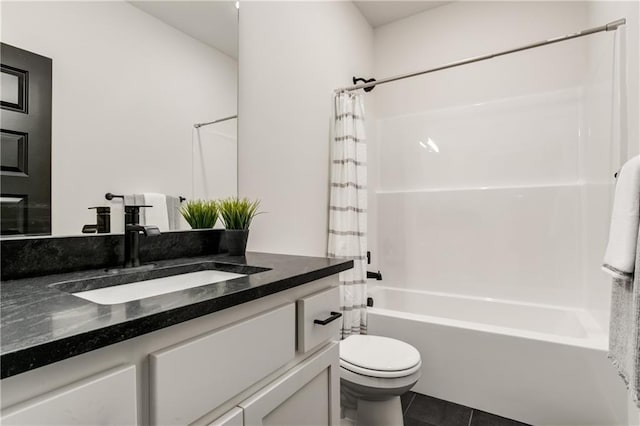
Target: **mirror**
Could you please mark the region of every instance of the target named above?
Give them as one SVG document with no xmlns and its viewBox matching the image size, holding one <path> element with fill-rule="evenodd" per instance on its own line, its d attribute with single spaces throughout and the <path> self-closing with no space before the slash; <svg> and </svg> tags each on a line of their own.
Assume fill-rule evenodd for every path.
<svg viewBox="0 0 640 426">
<path fill-rule="evenodd" d="M 49 2 L 3 2 L 1 19 L 2 63 L 2 159 L 0 204 L 2 208 L 3 235 L 78 235 L 85 225 L 96 226 L 100 210 L 91 207 L 110 207 L 110 232 L 119 233 L 123 230 L 123 199 L 107 201 L 104 194 L 149 196 L 159 194 L 190 199 L 210 199 L 237 195 L 237 159 L 238 11 L 235 1 L 179 1 Z M 178 214 L 173 229 L 191 229 Z M 148 215 L 149 225 L 161 215 L 156 206 Z M 50 125 L 46 121 L 46 105 L 50 107 Z M 33 188 L 39 188 L 40 198 L 32 194 Z M 195 128 L 196 123 L 215 123 Z M 14 57 L 14 64 L 5 63 Z"/>
</svg>

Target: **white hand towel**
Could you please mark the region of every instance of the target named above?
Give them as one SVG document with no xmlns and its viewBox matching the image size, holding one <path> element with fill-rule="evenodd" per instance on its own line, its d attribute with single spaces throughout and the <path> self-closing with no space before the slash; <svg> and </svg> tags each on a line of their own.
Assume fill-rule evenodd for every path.
<svg viewBox="0 0 640 426">
<path fill-rule="evenodd" d="M 168 231 L 169 229 L 169 223 L 167 205 L 166 195 L 157 193 L 144 193 L 144 203 L 154 207 L 145 208 L 145 223 L 148 225 L 154 225 L 158 227 L 161 232 Z"/>
<path fill-rule="evenodd" d="M 133 205 L 146 205 L 145 200 L 145 198 L 143 194 L 134 194 L 134 201 Z M 146 208 L 143 208 L 139 209 L 139 224 L 144 225 L 146 224 Z"/>
<path fill-rule="evenodd" d="M 144 194 L 131 194 L 129 195 L 124 195 L 124 206 L 145 205 Z M 145 208 L 141 208 L 139 211 L 139 224 L 144 225 L 145 223 Z"/>
<path fill-rule="evenodd" d="M 640 221 L 640 156 L 636 156 L 624 164 L 618 175 L 615 191 L 615 196 L 612 213 L 609 239 L 604 259 L 603 270 L 608 273 L 614 278 L 628 280 L 633 278 L 635 266 L 638 233 Z"/>
<path fill-rule="evenodd" d="M 181 203 L 179 197 L 168 195 L 166 197 L 169 227 L 169 230 L 175 230 L 179 229 L 179 222 L 180 214 L 179 210 Z"/>
</svg>

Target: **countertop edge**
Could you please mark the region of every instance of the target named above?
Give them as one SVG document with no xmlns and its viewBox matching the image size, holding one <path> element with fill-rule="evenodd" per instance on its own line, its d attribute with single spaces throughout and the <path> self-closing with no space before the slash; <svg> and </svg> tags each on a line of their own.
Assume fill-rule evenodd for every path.
<svg viewBox="0 0 640 426">
<path fill-rule="evenodd" d="M 4 379 L 41 367 L 159 330 L 261 298 L 327 277 L 344 271 L 353 267 L 353 260 L 342 263 L 323 267 L 271 282 L 265 285 L 165 311 L 71 336 L 58 339 L 0 355 L 0 379 Z"/>
</svg>

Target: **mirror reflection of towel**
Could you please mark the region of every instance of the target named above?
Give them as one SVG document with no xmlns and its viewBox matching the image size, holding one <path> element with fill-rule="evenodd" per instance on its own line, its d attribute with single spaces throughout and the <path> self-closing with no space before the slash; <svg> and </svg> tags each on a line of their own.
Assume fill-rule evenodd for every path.
<svg viewBox="0 0 640 426">
<path fill-rule="evenodd" d="M 124 195 L 124 205 L 127 206 L 141 205 L 145 205 L 144 194 L 131 194 L 129 195 Z M 139 211 L 139 224 L 144 225 L 146 224 L 145 217 L 145 208 L 141 208 Z"/>
<path fill-rule="evenodd" d="M 160 231 L 177 230 L 181 229 L 181 215 L 179 210 L 181 205 L 180 197 L 154 193 L 146 193 L 144 194 L 137 194 L 125 195 L 124 200 L 124 205 L 150 205 L 154 207 L 140 208 L 140 218 L 139 223 L 143 225 L 155 225 L 159 227 Z"/>
<path fill-rule="evenodd" d="M 167 194 L 166 199 L 168 218 L 168 222 L 169 230 L 178 230 L 180 227 L 180 214 L 179 210 L 181 203 L 179 197 L 168 195 Z"/>
<path fill-rule="evenodd" d="M 152 207 L 145 208 L 145 225 L 156 225 L 162 233 L 163 232 L 170 230 L 169 225 L 169 218 L 167 206 L 167 197 L 165 194 L 155 193 L 144 193 L 144 204 Z"/>
</svg>

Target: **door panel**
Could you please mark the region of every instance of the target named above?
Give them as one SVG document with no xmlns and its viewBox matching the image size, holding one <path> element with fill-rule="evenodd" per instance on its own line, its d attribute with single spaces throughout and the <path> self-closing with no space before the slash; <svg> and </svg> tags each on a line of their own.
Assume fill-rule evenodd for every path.
<svg viewBox="0 0 640 426">
<path fill-rule="evenodd" d="M 308 426 L 329 425 L 329 415 L 330 411 L 328 394 L 327 390 L 329 387 L 329 370 L 326 369 L 313 379 L 299 389 L 290 397 L 263 418 L 262 422 L 263 426 Z"/>
<path fill-rule="evenodd" d="M 339 346 L 338 342 L 332 342 L 305 361 L 293 368 L 251 397 L 238 405 L 244 412 L 244 426 L 251 426 L 292 425 L 299 426 L 311 425 L 316 426 L 337 426 L 339 422 L 339 393 L 340 389 L 339 376 Z"/>
<path fill-rule="evenodd" d="M 286 305 L 150 354 L 149 359 L 151 425 L 158 425 L 191 423 L 291 361 L 295 355 L 295 307 L 292 302 Z"/>
<path fill-rule="evenodd" d="M 1 68 L 0 73 L 0 136 L 0 209 L 2 215 L 0 219 L 0 235 L 31 234 L 51 234 L 51 124 L 52 102 L 52 60 L 42 56 L 2 43 L 0 47 Z"/>
<path fill-rule="evenodd" d="M 4 426 L 47 425 L 83 426 L 92 425 L 115 426 L 129 425 L 133 426 L 137 424 L 138 413 L 136 391 L 136 370 L 134 365 L 128 365 L 114 368 L 99 374 L 92 376 L 3 410 L 0 421 Z"/>
</svg>

